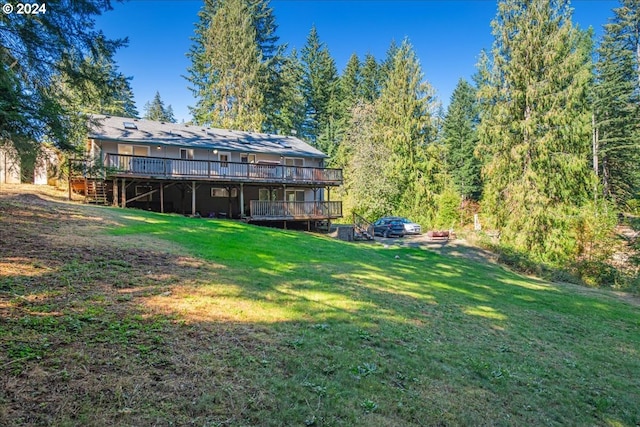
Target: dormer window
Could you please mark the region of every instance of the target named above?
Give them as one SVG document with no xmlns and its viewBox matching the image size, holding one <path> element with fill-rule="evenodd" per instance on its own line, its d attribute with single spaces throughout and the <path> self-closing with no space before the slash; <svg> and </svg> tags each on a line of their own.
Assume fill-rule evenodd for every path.
<svg viewBox="0 0 640 427">
<path fill-rule="evenodd" d="M 124 128 L 130 130 L 137 130 L 137 127 L 135 123 L 131 122 L 123 122 Z"/>
</svg>

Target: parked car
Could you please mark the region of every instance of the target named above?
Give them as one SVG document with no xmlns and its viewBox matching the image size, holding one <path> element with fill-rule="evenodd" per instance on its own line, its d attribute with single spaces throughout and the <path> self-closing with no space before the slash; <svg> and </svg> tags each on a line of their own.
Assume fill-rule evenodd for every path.
<svg viewBox="0 0 640 427">
<path fill-rule="evenodd" d="M 405 234 L 421 234 L 421 226 L 418 224 L 413 222 L 406 218 L 402 217 L 398 217 L 397 219 L 403 223 L 405 231 Z"/>
<path fill-rule="evenodd" d="M 372 224 L 369 228 L 369 234 L 376 235 L 384 237 L 391 237 L 395 236 L 399 237 L 403 237 L 405 233 L 405 229 L 404 225 L 400 220 L 396 218 L 385 217 L 379 219 Z"/>
</svg>

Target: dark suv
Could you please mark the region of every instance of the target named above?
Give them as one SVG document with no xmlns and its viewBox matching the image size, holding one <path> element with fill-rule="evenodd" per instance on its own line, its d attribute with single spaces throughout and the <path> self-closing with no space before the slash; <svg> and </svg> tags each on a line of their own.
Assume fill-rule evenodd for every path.
<svg viewBox="0 0 640 427">
<path fill-rule="evenodd" d="M 374 222 L 369 228 L 369 233 L 375 236 L 378 235 L 384 237 L 393 237 L 391 236 L 403 237 L 405 232 L 404 224 L 398 219 L 385 218 L 381 218 Z"/>
</svg>

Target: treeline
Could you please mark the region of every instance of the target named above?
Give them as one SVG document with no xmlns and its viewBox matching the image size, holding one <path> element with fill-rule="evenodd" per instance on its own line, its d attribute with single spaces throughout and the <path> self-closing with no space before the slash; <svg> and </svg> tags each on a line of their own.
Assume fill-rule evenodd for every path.
<svg viewBox="0 0 640 427">
<path fill-rule="evenodd" d="M 575 27 L 568 0 L 499 1 L 496 19 L 492 22 L 494 42 L 490 50 L 480 52 L 477 71 L 471 82 L 460 79 L 445 113 L 425 77 L 410 41 L 391 43 L 384 58 L 352 56 L 341 74 L 316 28 L 312 28 L 300 53 L 278 43 L 276 19 L 266 0 L 221 0 L 204 3 L 196 29 L 188 78 L 197 102 L 192 111 L 195 122 L 213 126 L 280 133 L 295 133 L 330 155 L 329 165 L 344 169 L 345 182 L 341 194 L 347 218 L 352 211 L 371 219 L 386 214 L 406 215 L 430 228 L 456 227 L 469 223 L 477 212 L 483 227 L 498 234 L 502 249 L 525 255 L 531 261 L 559 267 L 579 262 L 600 262 L 609 255 L 607 238 L 616 222 L 616 212 L 637 209 L 640 195 L 639 35 L 639 1 L 625 0 L 613 11 L 601 42 L 595 43 L 592 31 Z"/>
<path fill-rule="evenodd" d="M 352 211 L 371 219 L 387 214 L 406 215 L 430 228 L 459 228 L 478 214 L 483 229 L 496 232 L 503 250 L 526 255 L 530 260 L 557 266 L 599 263 L 608 257 L 611 246 L 607 238 L 616 222 L 616 212 L 638 210 L 640 198 L 640 35 L 640 0 L 623 0 L 611 15 L 601 40 L 595 41 L 592 32 L 574 26 L 568 0 L 501 0 L 493 24 L 494 46 L 480 53 L 477 70 L 471 81 L 460 80 L 445 112 L 425 76 L 409 40 L 390 44 L 384 58 L 352 55 L 341 74 L 316 28 L 311 28 L 305 44 L 299 51 L 279 42 L 276 18 L 267 0 L 206 0 L 198 15 L 186 78 L 197 102 L 190 108 L 195 123 L 217 127 L 297 135 L 330 155 L 327 165 L 343 168 L 345 181 L 341 194 L 347 218 Z M 136 116 L 128 78 L 122 75 L 113 61 L 113 52 L 127 40 L 108 41 L 93 25 L 92 16 L 110 7 L 109 1 L 60 1 L 64 13 L 43 15 L 34 21 L 13 15 L 0 15 L 0 103 L 0 140 L 27 145 L 45 140 L 63 148 L 82 147 L 83 114 L 94 112 Z M 172 121 L 174 113 L 157 97 L 145 107 L 147 116 Z"/>
</svg>

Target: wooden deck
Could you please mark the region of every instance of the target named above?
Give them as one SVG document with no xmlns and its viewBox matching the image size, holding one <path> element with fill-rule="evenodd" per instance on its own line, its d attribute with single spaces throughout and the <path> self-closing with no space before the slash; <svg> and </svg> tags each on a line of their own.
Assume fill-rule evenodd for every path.
<svg viewBox="0 0 640 427">
<path fill-rule="evenodd" d="M 342 217 L 342 203 L 338 201 L 317 201 L 301 202 L 279 201 L 262 201 L 252 200 L 250 203 L 250 219 L 256 221 L 318 220 L 334 219 Z"/>
<path fill-rule="evenodd" d="M 201 180 L 225 182 L 262 183 L 285 183 L 312 185 L 333 186 L 341 185 L 343 178 L 341 169 L 290 166 L 276 164 L 244 163 L 197 160 L 171 159 L 152 157 L 143 157 L 115 154 L 107 154 L 104 161 L 106 177 L 143 178 L 178 180 Z"/>
</svg>

